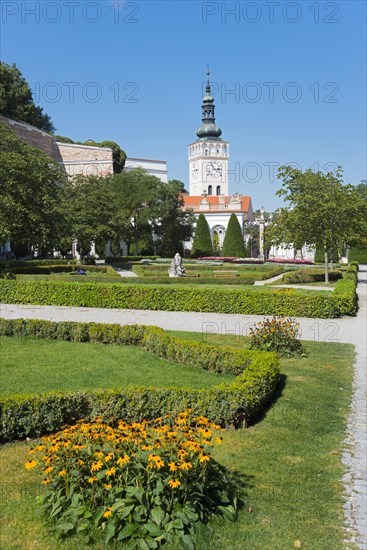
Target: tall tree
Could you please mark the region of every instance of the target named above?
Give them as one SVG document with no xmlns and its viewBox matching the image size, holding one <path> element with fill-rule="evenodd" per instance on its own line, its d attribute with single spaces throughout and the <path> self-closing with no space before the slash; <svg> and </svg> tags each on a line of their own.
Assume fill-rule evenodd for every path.
<svg viewBox="0 0 367 550">
<path fill-rule="evenodd" d="M 58 239 L 64 235 L 65 229 L 65 219 L 60 206 L 62 201 L 63 185 L 66 179 L 66 174 L 55 161 L 38 149 L 19 139 L 6 123 L 0 122 L 0 162 L 1 166 L 0 179 L 1 192 L 0 197 L 0 242 L 11 241 L 18 250 L 36 247 L 40 251 L 50 251 L 56 244 Z"/>
<path fill-rule="evenodd" d="M 146 247 L 153 235 L 163 254 L 172 254 L 182 249 L 182 241 L 191 236 L 193 221 L 192 214 L 181 209 L 183 184 L 175 180 L 165 183 L 154 176 L 147 174 L 141 167 L 131 171 L 123 172 L 114 176 L 113 185 L 118 212 L 119 236 L 132 250 L 134 254 L 138 254 L 141 246 Z"/>
<path fill-rule="evenodd" d="M 213 247 L 211 239 L 209 226 L 207 221 L 203 213 L 201 213 L 198 218 L 195 230 L 195 234 L 192 248 L 191 255 L 193 257 L 209 256 L 213 255 Z"/>
<path fill-rule="evenodd" d="M 325 265 L 325 281 L 328 282 L 328 266 L 330 251 L 340 243 L 347 241 L 354 235 L 363 231 L 363 219 L 366 208 L 357 192 L 355 187 L 351 185 L 343 185 L 341 166 L 334 172 L 323 173 L 319 171 L 315 172 L 309 169 L 304 172 L 289 166 L 279 167 L 278 178 L 283 180 L 282 187 L 276 194 L 282 196 L 290 205 L 281 209 L 279 215 L 268 229 L 268 236 L 274 244 L 292 244 L 297 248 L 301 248 L 304 244 L 313 246 L 322 245 L 324 251 Z"/>
<path fill-rule="evenodd" d="M 0 113 L 4 116 L 28 123 L 40 129 L 50 133 L 54 133 L 55 129 L 49 116 L 43 112 L 42 108 L 35 105 L 29 85 L 15 64 L 11 66 L 0 61 Z"/>
<path fill-rule="evenodd" d="M 245 257 L 246 253 L 244 241 L 242 233 L 241 227 L 238 220 L 236 215 L 232 212 L 227 228 L 223 244 L 222 252 L 223 256 Z"/>
<path fill-rule="evenodd" d="M 114 198 L 112 183 L 112 176 L 105 177 L 77 175 L 66 183 L 64 189 L 64 194 L 63 209 L 68 221 L 70 243 L 72 239 L 77 239 L 79 253 L 83 256 L 88 254 L 93 242 L 98 244 L 101 248 L 110 240 L 115 238 L 117 233 L 117 210 Z"/>
</svg>

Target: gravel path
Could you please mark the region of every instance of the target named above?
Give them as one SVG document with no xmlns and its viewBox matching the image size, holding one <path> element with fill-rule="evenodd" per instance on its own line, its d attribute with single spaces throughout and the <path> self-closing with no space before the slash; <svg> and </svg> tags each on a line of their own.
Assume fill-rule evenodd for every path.
<svg viewBox="0 0 367 550">
<path fill-rule="evenodd" d="M 343 455 L 343 462 L 347 468 L 343 479 L 346 497 L 345 508 L 345 520 L 347 527 L 346 542 L 357 544 L 360 550 L 367 550 L 367 444 L 366 381 L 367 377 L 366 368 L 367 301 L 366 294 L 367 289 L 366 266 L 360 266 L 358 290 L 360 308 L 357 317 L 328 320 L 324 319 L 296 318 L 301 328 L 303 340 L 350 343 L 356 346 L 356 355 L 354 389 Z M 5 304 L 0 304 L 0 316 L 6 318 L 29 318 L 59 321 L 75 321 L 129 324 L 133 323 L 159 326 L 165 329 L 198 332 L 202 332 L 204 341 L 208 340 L 208 335 L 215 333 L 221 334 L 224 340 L 227 334 L 245 335 L 250 326 L 259 321 L 263 320 L 265 316 L 253 316 L 207 313 L 173 312 L 64 307 Z"/>
</svg>

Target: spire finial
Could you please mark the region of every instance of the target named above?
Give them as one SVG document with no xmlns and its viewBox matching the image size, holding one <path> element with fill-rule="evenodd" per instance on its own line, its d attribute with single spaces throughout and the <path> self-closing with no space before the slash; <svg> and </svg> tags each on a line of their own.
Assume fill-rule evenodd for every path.
<svg viewBox="0 0 367 550">
<path fill-rule="evenodd" d="M 209 64 L 207 64 L 207 68 L 206 75 L 207 73 L 207 78 L 206 93 L 209 94 L 211 93 L 210 84 L 209 80 L 210 72 Z"/>
</svg>

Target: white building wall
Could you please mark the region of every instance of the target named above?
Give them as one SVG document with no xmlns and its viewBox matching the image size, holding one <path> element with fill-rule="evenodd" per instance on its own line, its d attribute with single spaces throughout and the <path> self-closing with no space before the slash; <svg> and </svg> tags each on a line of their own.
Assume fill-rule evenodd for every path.
<svg viewBox="0 0 367 550">
<path fill-rule="evenodd" d="M 168 178 L 167 161 L 156 160 L 131 157 L 128 157 L 125 162 L 124 171 L 129 171 L 133 170 L 137 168 L 141 168 L 145 170 L 148 174 L 153 175 L 159 178 L 163 182 L 168 183 Z"/>
</svg>

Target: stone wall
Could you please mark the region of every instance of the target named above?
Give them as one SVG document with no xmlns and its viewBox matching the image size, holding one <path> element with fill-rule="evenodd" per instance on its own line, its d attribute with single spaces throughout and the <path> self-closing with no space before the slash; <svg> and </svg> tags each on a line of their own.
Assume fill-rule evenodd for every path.
<svg viewBox="0 0 367 550">
<path fill-rule="evenodd" d="M 74 144 L 67 144 L 56 141 L 53 136 L 26 123 L 13 120 L 4 116 L 0 115 L 0 120 L 6 122 L 12 130 L 16 133 L 18 137 L 24 140 L 31 145 L 41 150 L 53 158 L 62 165 L 66 172 L 71 176 L 78 174 L 106 176 L 113 173 L 113 166 L 112 149 Z"/>
</svg>

